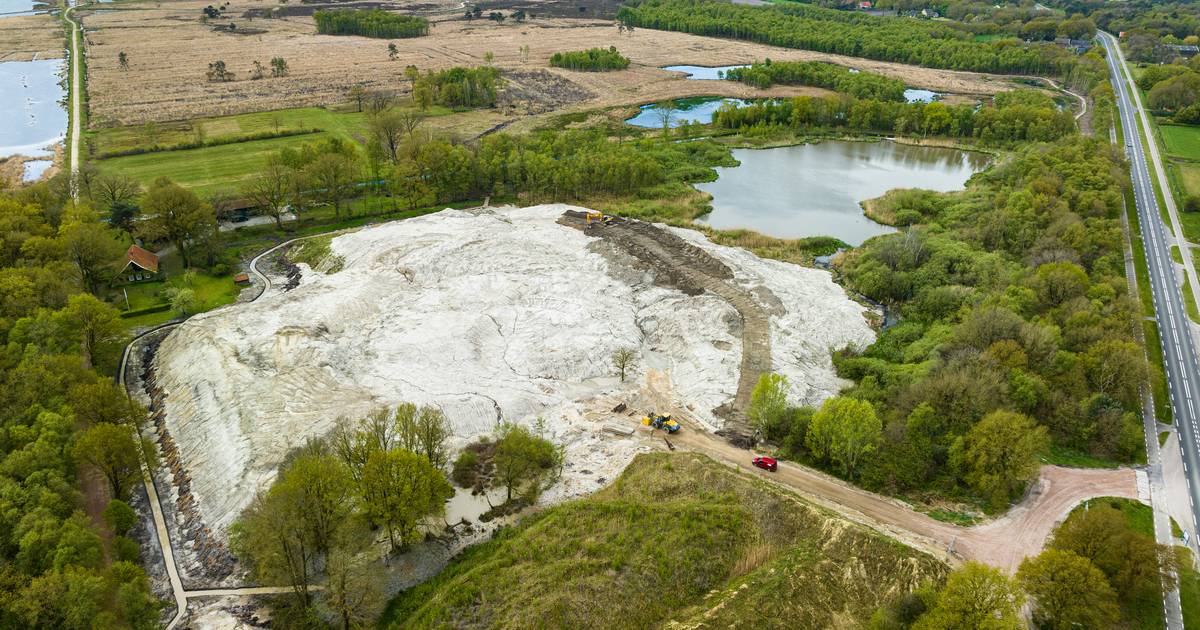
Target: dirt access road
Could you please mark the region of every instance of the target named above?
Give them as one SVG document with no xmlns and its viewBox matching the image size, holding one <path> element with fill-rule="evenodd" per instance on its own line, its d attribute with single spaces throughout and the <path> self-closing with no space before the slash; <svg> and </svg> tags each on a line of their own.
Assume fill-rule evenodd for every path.
<svg viewBox="0 0 1200 630">
<path fill-rule="evenodd" d="M 892 537 L 942 557 L 979 561 L 1013 573 L 1024 558 L 1038 554 L 1054 528 L 1076 505 L 1101 495 L 1138 499 L 1136 476 L 1132 469 L 1074 469 L 1044 465 L 1039 479 L 1026 498 L 999 518 L 974 527 L 963 527 L 940 521 L 918 512 L 899 500 L 872 493 L 810 468 L 781 461 L 777 473 L 766 472 L 751 466 L 752 452 L 732 445 L 719 437 L 700 430 L 697 423 L 686 423 L 683 431 L 669 438 L 676 447 L 703 453 L 791 489 L 808 499 L 855 521 L 872 527 Z"/>
<path fill-rule="evenodd" d="M 980 561 L 1014 573 L 1023 558 L 1039 553 L 1053 528 L 1077 505 L 1088 499 L 1103 496 L 1138 498 L 1136 474 L 1132 469 L 1073 469 L 1046 465 L 1026 499 L 998 519 L 970 528 L 939 521 L 917 511 L 901 501 L 872 493 L 822 473 L 796 464 L 782 463 L 776 473 L 766 473 L 750 466 L 751 455 L 741 438 L 750 433 L 745 414 L 752 391 L 761 375 L 772 369 L 769 313 L 763 296 L 754 295 L 734 282 L 731 270 L 719 260 L 668 231 L 646 222 L 617 219 L 611 223 L 593 222 L 587 226 L 581 213 L 565 214 L 561 222 L 608 241 L 648 265 L 655 274 L 655 281 L 693 295 L 709 291 L 727 300 L 741 315 L 743 351 L 737 394 L 729 407 L 719 411 L 733 426 L 718 436 L 702 431 L 698 422 L 686 422 L 688 411 L 675 405 L 667 375 L 650 373 L 641 398 L 659 412 L 668 410 L 687 423 L 683 432 L 669 439 L 677 446 L 701 452 L 779 483 L 849 518 L 881 530 L 891 536 L 940 555 Z"/>
</svg>

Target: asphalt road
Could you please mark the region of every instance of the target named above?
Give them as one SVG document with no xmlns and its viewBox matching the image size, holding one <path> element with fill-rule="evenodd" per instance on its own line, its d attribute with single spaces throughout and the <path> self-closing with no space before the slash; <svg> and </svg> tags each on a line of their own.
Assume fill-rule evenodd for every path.
<svg viewBox="0 0 1200 630">
<path fill-rule="evenodd" d="M 1180 524 L 1194 537 L 1200 499 L 1200 416 L 1200 374 L 1188 317 L 1181 292 L 1175 278 L 1175 266 L 1170 254 L 1170 248 L 1175 242 L 1168 238 L 1153 185 L 1145 147 L 1138 132 L 1137 113 L 1122 66 L 1115 40 L 1106 33 L 1099 36 L 1106 49 L 1111 79 L 1117 99 L 1122 127 L 1125 132 L 1125 150 L 1130 162 L 1133 189 L 1149 274 L 1152 298 L 1163 351 L 1169 396 L 1178 434 L 1193 522 Z"/>
</svg>

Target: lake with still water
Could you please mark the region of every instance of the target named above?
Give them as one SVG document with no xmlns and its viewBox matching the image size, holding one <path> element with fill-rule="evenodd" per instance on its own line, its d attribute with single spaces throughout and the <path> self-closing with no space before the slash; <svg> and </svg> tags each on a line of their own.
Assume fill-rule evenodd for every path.
<svg viewBox="0 0 1200 630">
<path fill-rule="evenodd" d="M 53 155 L 53 145 L 61 141 L 65 133 L 68 117 L 62 103 L 67 93 L 60 82 L 65 63 L 64 59 L 46 59 L 48 60 L 0 62 L 0 117 L 4 122 L 0 127 L 0 158 L 19 154 L 31 157 L 48 157 Z"/>
<path fill-rule="evenodd" d="M 674 100 L 676 108 L 672 113 L 670 121 L 670 127 L 678 127 L 684 124 L 698 123 L 703 124 L 710 124 L 714 113 L 725 103 L 731 102 L 741 106 L 751 103 L 752 101 L 742 99 L 715 97 L 697 97 Z M 658 113 L 658 104 L 649 104 L 641 106 L 639 114 L 624 121 L 631 125 L 647 128 L 662 128 L 663 123 Z"/>
<path fill-rule="evenodd" d="M 733 155 L 742 165 L 716 168 L 718 179 L 713 182 L 697 184 L 695 188 L 713 195 L 713 211 L 698 220 L 720 229 L 746 228 L 779 238 L 797 238 L 813 236 L 832 236 L 856 246 L 871 237 L 894 232 L 893 228 L 876 223 L 863 214 L 860 202 L 876 197 L 893 188 L 918 188 L 942 191 L 961 190 L 970 176 L 986 167 L 990 160 L 987 154 L 944 148 L 911 146 L 890 141 L 868 142 L 826 141 L 814 144 L 764 149 L 734 149 Z"/>
<path fill-rule="evenodd" d="M 689 80 L 722 80 L 724 77 L 724 73 L 731 69 L 749 67 L 748 65 L 735 65 L 715 67 L 683 65 L 661 67 L 664 70 L 682 72 L 686 73 Z"/>
</svg>

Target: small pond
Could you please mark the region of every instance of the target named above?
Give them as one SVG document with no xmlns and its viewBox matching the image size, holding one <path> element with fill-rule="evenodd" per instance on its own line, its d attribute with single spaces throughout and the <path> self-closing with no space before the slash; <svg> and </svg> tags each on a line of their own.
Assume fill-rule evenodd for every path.
<svg viewBox="0 0 1200 630">
<path fill-rule="evenodd" d="M 53 160 L 30 160 L 23 163 L 23 170 L 22 181 L 29 182 L 38 181 L 53 164 Z"/>
<path fill-rule="evenodd" d="M 712 122 L 712 116 L 722 105 L 728 102 L 736 103 L 740 106 L 749 104 L 753 101 L 741 99 L 716 97 L 698 97 L 694 98 L 680 99 L 675 101 L 677 109 L 673 112 L 670 122 L 670 127 L 677 127 L 690 123 L 708 124 Z M 661 128 L 663 123 L 660 117 L 657 104 L 641 105 L 640 112 L 635 116 L 624 121 L 631 125 L 647 128 Z"/>
<path fill-rule="evenodd" d="M 941 94 L 929 90 L 917 89 L 906 89 L 904 92 L 904 98 L 908 103 L 921 102 L 928 103 L 936 100 L 940 100 Z"/>
<path fill-rule="evenodd" d="M 876 223 L 864 216 L 860 203 L 895 188 L 918 188 L 942 191 L 961 190 L 971 175 L 985 167 L 991 158 L 985 154 L 944 148 L 911 146 L 890 141 L 870 142 L 825 141 L 815 144 L 765 149 L 734 149 L 733 154 L 741 166 L 717 168 L 718 179 L 713 182 L 697 184 L 695 188 L 713 195 L 713 211 L 699 220 L 719 229 L 747 228 L 780 238 L 797 238 L 813 236 L 832 236 L 856 246 L 871 237 L 892 232 L 893 228 Z"/>
<path fill-rule="evenodd" d="M 67 94 L 60 82 L 65 63 L 63 59 L 0 62 L 0 120 L 5 121 L 0 126 L 0 158 L 18 154 L 32 157 L 48 157 L 53 155 L 52 146 L 64 138 L 68 117 L 62 103 Z"/>
<path fill-rule="evenodd" d="M 28 15 L 47 12 L 51 6 L 39 0 L 0 0 L 0 19 L 7 17 L 21 15 Z"/>
<path fill-rule="evenodd" d="M 662 70 L 681 72 L 686 73 L 689 80 L 722 80 L 724 72 L 736 68 L 741 68 L 750 67 L 747 65 L 732 65 L 728 66 L 712 67 L 688 65 L 663 66 Z"/>
</svg>

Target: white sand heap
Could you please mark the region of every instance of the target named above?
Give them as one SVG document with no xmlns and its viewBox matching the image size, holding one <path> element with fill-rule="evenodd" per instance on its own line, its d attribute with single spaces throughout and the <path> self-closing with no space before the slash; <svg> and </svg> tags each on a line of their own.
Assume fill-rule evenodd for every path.
<svg viewBox="0 0 1200 630">
<path fill-rule="evenodd" d="M 640 353 L 639 369 L 665 370 L 678 400 L 686 402 L 701 422 L 719 428 L 712 409 L 733 399 L 741 354 L 740 320 L 731 305 L 709 293 L 694 297 L 652 284 L 651 275 L 601 241 L 555 222 L 569 206 L 547 205 L 479 213 L 452 210 L 366 229 L 334 238 L 331 249 L 345 260 L 342 271 L 326 276 L 306 269 L 297 289 L 193 317 L 163 341 L 158 354 L 159 382 L 166 393 L 167 424 L 192 480 L 192 491 L 209 526 L 224 531 L 259 488 L 269 484 L 286 450 L 327 432 L 337 418 L 404 401 L 440 406 L 452 424 L 458 445 L 493 430 L 499 419 L 529 423 L 543 417 L 551 438 L 565 444 L 573 468 L 587 468 L 611 479 L 631 458 L 639 442 L 604 435 L 601 424 L 584 418 L 580 401 L 621 389 L 610 358 L 616 348 L 633 347 Z M 775 370 L 789 377 L 794 401 L 815 404 L 843 386 L 832 370 L 829 351 L 849 345 L 864 346 L 874 338 L 858 306 L 822 271 L 761 259 L 741 250 L 714 245 L 694 231 L 675 231 L 729 265 L 739 284 L 759 294 L 772 294 L 772 350 Z M 588 491 L 595 486 L 566 479 L 567 495 Z"/>
</svg>

